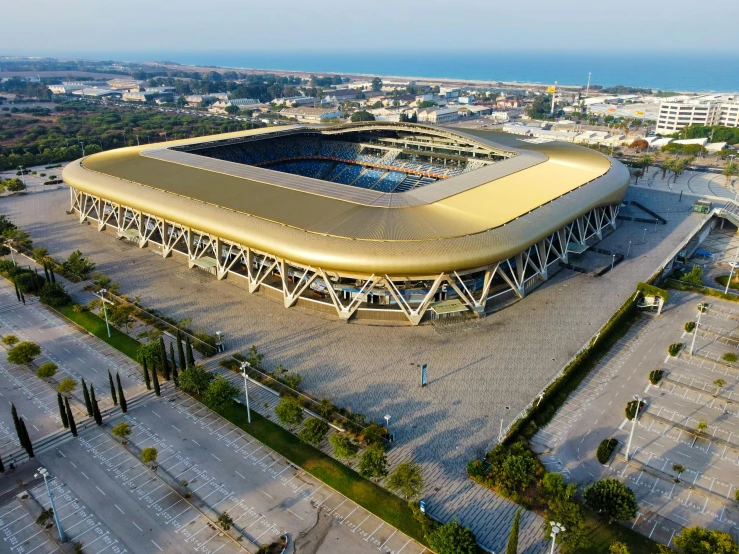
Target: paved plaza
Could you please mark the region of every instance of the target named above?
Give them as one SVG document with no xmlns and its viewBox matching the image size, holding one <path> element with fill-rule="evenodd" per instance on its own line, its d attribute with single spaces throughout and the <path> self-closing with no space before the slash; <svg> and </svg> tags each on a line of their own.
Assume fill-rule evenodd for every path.
<svg viewBox="0 0 739 554">
<path fill-rule="evenodd" d="M 329 396 L 339 404 L 379 421 L 387 413 L 396 439 L 391 456 L 413 458 L 422 464 L 428 485 L 424 494 L 432 515 L 447 520 L 456 515 L 461 523 L 472 527 L 482 544 L 493 551 L 503 549 L 516 505 L 472 484 L 464 475 L 467 461 L 481 456 L 495 444 L 501 420 L 507 426 L 633 292 L 636 283 L 648 277 L 701 220 L 688 201 L 678 202 L 678 196 L 633 188 L 628 195 L 666 217 L 668 224 L 646 229 L 641 223 L 621 222 L 619 229 L 604 239 L 600 247 L 630 255 L 613 271 L 599 278 L 563 270 L 521 302 L 481 320 L 440 327 L 425 325 L 417 328 L 340 323 L 333 318 L 282 307 L 282 303 L 211 278 L 180 263 L 123 243 L 67 214 L 68 190 L 2 199 L 4 212 L 59 260 L 78 248 L 97 263 L 97 269 L 121 283 L 121 292 L 173 318 L 192 318 L 192 327 L 224 332 L 228 348 L 241 351 L 256 343 L 270 369 L 279 364 L 306 377 L 303 386 L 317 396 Z M 544 551 L 539 518 L 527 513 L 522 521 L 525 552 Z M 420 389 L 418 363 L 429 363 L 429 385 Z"/>
<path fill-rule="evenodd" d="M 646 175 L 638 180 L 637 187 L 657 191 L 674 193 L 692 197 L 713 197 L 731 199 L 737 198 L 735 189 L 737 178 L 733 178 L 727 185 L 726 177 L 720 173 L 687 171 L 678 176 L 675 182 L 673 174 L 669 170 L 663 180 L 662 175 L 662 170 L 657 167 L 651 167 Z M 691 197 L 691 201 L 696 200 Z"/>
</svg>

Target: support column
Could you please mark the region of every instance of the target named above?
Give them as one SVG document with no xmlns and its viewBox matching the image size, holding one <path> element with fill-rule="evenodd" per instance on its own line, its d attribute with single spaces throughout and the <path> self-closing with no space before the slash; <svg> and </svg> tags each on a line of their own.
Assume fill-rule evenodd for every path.
<svg viewBox="0 0 739 554">
<path fill-rule="evenodd" d="M 161 222 L 162 244 L 162 256 L 165 258 L 171 256 L 171 247 L 169 246 L 171 242 L 170 237 L 170 231 L 173 230 L 169 223 L 163 218 Z"/>
<path fill-rule="evenodd" d="M 105 220 L 104 211 L 105 204 L 102 198 L 98 198 L 96 202 L 96 207 L 98 218 L 98 223 L 97 227 L 99 232 L 103 231 L 106 226 Z"/>
<path fill-rule="evenodd" d="M 546 239 L 543 239 L 536 244 L 537 253 L 539 258 L 540 266 L 539 276 L 544 281 L 548 280 L 548 268 L 547 263 L 548 259 L 547 250 Z"/>
<path fill-rule="evenodd" d="M 137 216 L 138 229 L 139 233 L 139 240 L 138 244 L 139 248 L 143 248 L 147 245 L 148 241 L 146 237 L 146 219 L 144 216 L 143 212 L 139 212 Z"/>
<path fill-rule="evenodd" d="M 217 266 L 216 269 L 216 276 L 218 280 L 222 280 L 226 277 L 227 273 L 226 268 L 225 270 L 226 265 L 223 260 L 222 255 L 222 242 L 220 237 L 216 237 L 214 243 L 215 257 Z"/>
</svg>

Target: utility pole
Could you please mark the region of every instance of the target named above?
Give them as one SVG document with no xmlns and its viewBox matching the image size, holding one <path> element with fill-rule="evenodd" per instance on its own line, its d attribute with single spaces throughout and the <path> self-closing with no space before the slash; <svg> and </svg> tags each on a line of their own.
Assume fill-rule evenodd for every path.
<svg viewBox="0 0 739 554">
<path fill-rule="evenodd" d="M 247 377 L 246 368 L 251 366 L 248 362 L 242 362 L 240 367 L 242 371 L 242 374 L 244 378 L 244 388 L 245 396 L 247 411 L 247 417 L 249 425 L 251 423 L 250 410 L 248 390 L 247 381 Z"/>
<path fill-rule="evenodd" d="M 47 491 L 49 497 L 54 518 L 59 533 L 60 541 L 65 543 L 67 540 L 59 521 L 58 514 L 55 507 L 54 500 L 54 495 L 49 486 L 48 481 L 49 474 L 47 469 L 41 466 L 38 471 L 39 472 L 34 475 L 37 479 L 39 476 L 43 477 Z"/>
<path fill-rule="evenodd" d="M 101 300 L 105 317 L 107 332 L 109 339 L 111 336 L 111 332 L 108 318 L 107 313 L 106 303 L 110 303 L 113 304 L 113 302 L 107 299 L 103 296 L 107 293 L 107 289 L 101 289 L 98 293 L 92 293 Z"/>
<path fill-rule="evenodd" d="M 554 113 L 555 98 L 556 94 L 557 82 L 556 80 L 555 83 L 553 87 L 552 88 L 552 96 L 551 109 L 550 114 L 553 115 Z"/>
<path fill-rule="evenodd" d="M 699 312 L 697 321 L 696 326 L 693 331 L 693 336 L 691 344 L 690 354 L 693 355 L 696 336 L 699 328 L 701 315 L 707 308 L 704 303 L 699 303 L 698 308 Z"/>
<path fill-rule="evenodd" d="M 634 395 L 634 399 L 636 402 L 636 407 L 634 415 L 632 419 L 632 426 L 627 447 L 626 454 L 626 458 L 628 462 L 630 458 L 630 452 L 634 431 L 636 421 L 638 417 L 641 401 L 638 395 Z"/>
</svg>

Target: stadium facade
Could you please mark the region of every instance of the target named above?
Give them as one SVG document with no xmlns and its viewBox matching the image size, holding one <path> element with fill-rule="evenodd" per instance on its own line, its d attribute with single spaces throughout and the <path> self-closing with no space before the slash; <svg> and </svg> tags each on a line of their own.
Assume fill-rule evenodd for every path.
<svg viewBox="0 0 739 554">
<path fill-rule="evenodd" d="M 418 325 L 423 319 L 464 312 L 480 316 L 488 310 L 524 296 L 574 253 L 580 254 L 602 238 L 607 228 L 615 228 L 618 209 L 628 186 L 629 172 L 620 162 L 588 149 L 557 143 L 503 146 L 476 135 L 413 124 L 371 122 L 340 126 L 299 126 L 271 128 L 120 149 L 93 155 L 68 164 L 62 175 L 70 187 L 71 209 L 81 221 L 95 221 L 99 231 L 111 230 L 121 239 L 157 249 L 164 256 L 186 256 L 189 266 L 244 282 L 249 292 L 262 291 L 282 298 L 286 307 L 298 305 L 348 318 L 405 321 Z"/>
</svg>

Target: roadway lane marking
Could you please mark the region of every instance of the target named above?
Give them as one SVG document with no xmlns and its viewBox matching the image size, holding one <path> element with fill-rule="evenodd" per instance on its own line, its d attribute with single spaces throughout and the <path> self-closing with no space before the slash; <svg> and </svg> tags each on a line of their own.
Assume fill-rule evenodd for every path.
<svg viewBox="0 0 739 554">
<path fill-rule="evenodd" d="M 303 518 L 288 508 L 287 509 L 288 513 L 289 512 L 300 519 L 302 522 Z"/>
<path fill-rule="evenodd" d="M 220 462 L 223 461 L 219 458 L 215 455 L 215 454 L 211 453 L 212 456 Z"/>
<path fill-rule="evenodd" d="M 107 496 L 104 492 L 104 491 L 97 486 L 96 487 L 102 494 Z"/>
<path fill-rule="evenodd" d="M 164 552 L 164 551 L 157 543 L 152 540 L 150 541 L 158 548 L 160 552 Z"/>
<path fill-rule="evenodd" d="M 238 475 L 243 479 L 245 479 L 245 477 L 237 471 L 234 472 Z"/>
<path fill-rule="evenodd" d="M 81 474 L 88 480 L 89 480 L 89 478 L 84 472 L 80 471 Z"/>
<path fill-rule="evenodd" d="M 124 513 L 123 510 L 119 509 L 121 508 L 116 505 L 118 504 L 114 504 L 114 505 L 121 513 L 125 515 L 125 511 Z"/>
<path fill-rule="evenodd" d="M 264 491 L 259 491 L 261 492 L 267 496 L 272 499 L 274 499 L 274 497 Z"/>
</svg>

